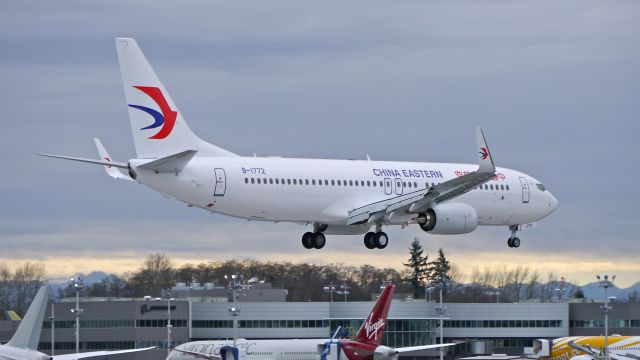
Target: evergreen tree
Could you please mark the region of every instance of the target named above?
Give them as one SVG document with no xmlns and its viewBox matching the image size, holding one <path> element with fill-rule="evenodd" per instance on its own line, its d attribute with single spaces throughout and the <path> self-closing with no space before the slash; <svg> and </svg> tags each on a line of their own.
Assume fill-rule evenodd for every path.
<svg viewBox="0 0 640 360">
<path fill-rule="evenodd" d="M 438 257 L 427 265 L 427 270 L 428 278 L 432 283 L 442 285 L 442 289 L 444 294 L 446 294 L 451 284 L 451 265 L 449 261 L 445 256 L 441 247 L 439 251 Z"/>
<path fill-rule="evenodd" d="M 578 288 L 574 296 L 577 299 L 585 299 L 585 296 L 583 290 L 580 288 Z"/>
<path fill-rule="evenodd" d="M 424 281 L 427 277 L 427 264 L 428 256 L 423 254 L 423 250 L 422 246 L 416 237 L 409 248 L 410 257 L 408 263 L 404 263 L 403 265 L 409 268 L 411 272 L 409 276 L 403 280 L 410 283 L 414 291 L 414 298 L 420 298 L 424 292 Z"/>
</svg>

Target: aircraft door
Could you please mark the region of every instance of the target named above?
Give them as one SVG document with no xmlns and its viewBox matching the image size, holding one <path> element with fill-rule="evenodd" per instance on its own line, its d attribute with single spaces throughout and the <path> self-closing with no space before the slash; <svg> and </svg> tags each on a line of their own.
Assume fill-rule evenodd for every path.
<svg viewBox="0 0 640 360">
<path fill-rule="evenodd" d="M 385 178 L 384 181 L 384 190 L 386 195 L 391 195 L 393 192 L 393 186 L 392 182 L 390 178 Z"/>
<path fill-rule="evenodd" d="M 529 203 L 530 199 L 530 194 L 529 185 L 525 177 L 519 177 L 520 183 L 521 183 L 522 193 L 522 202 L 525 203 Z"/>
<path fill-rule="evenodd" d="M 220 168 L 216 168 L 214 169 L 215 177 L 215 181 L 214 196 L 224 196 L 226 189 L 226 175 L 224 169 Z"/>
<path fill-rule="evenodd" d="M 401 178 L 396 178 L 394 179 L 395 185 L 395 193 L 398 195 L 402 195 L 403 193 L 403 183 Z"/>
</svg>

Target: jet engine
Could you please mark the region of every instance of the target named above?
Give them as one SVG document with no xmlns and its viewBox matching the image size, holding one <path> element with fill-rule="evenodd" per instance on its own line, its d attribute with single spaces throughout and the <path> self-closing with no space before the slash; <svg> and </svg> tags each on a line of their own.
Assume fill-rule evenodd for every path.
<svg viewBox="0 0 640 360">
<path fill-rule="evenodd" d="M 395 349 L 385 346 L 380 345 L 376 347 L 373 356 L 373 360 L 397 360 L 399 356 L 399 352 Z"/>
<path fill-rule="evenodd" d="M 475 230 L 478 224 L 478 219 L 476 210 L 472 207 L 466 204 L 456 203 L 442 203 L 434 206 L 419 216 L 415 219 L 424 231 L 434 234 L 448 235 L 453 234 L 462 234 L 469 233 Z"/>
</svg>

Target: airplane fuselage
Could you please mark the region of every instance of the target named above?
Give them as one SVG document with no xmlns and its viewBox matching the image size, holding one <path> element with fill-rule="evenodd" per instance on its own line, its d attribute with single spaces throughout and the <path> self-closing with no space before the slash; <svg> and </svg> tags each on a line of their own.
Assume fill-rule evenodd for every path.
<svg viewBox="0 0 640 360">
<path fill-rule="evenodd" d="M 334 225 L 346 225 L 348 212 L 362 205 L 395 197 L 427 188 L 476 170 L 478 165 L 460 164 L 375 161 L 243 157 L 216 158 L 194 157 L 182 171 L 177 173 L 155 173 L 135 166 L 145 160 L 130 160 L 139 182 L 168 196 L 200 208 L 240 218 L 284 222 L 318 222 Z M 540 220 L 554 210 L 557 202 L 549 192 L 538 188 L 540 182 L 528 175 L 511 169 L 497 168 L 495 177 L 490 181 L 450 201 L 470 205 L 478 212 L 478 225 L 510 225 L 531 223 Z M 412 214 L 386 219 L 386 224 L 404 223 Z"/>
</svg>

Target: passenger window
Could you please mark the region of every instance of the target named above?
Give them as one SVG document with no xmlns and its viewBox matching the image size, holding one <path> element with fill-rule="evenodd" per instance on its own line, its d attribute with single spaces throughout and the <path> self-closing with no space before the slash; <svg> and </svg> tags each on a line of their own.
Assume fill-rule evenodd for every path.
<svg viewBox="0 0 640 360">
<path fill-rule="evenodd" d="M 366 183 L 367 187 L 368 187 L 372 186 L 370 185 L 370 181 L 367 181 Z"/>
<path fill-rule="evenodd" d="M 291 184 L 291 179 L 287 179 L 287 184 L 291 185 L 289 184 Z"/>
<path fill-rule="evenodd" d="M 297 185 L 297 179 L 293 179 L 293 184 L 296 185 Z"/>
<path fill-rule="evenodd" d="M 312 179 L 312 185 L 316 185 L 316 183 L 315 179 Z"/>
<path fill-rule="evenodd" d="M 248 178 L 245 178 L 245 184 L 248 184 L 249 181 Z"/>
<path fill-rule="evenodd" d="M 379 183 L 380 187 L 383 187 L 383 181 L 380 181 Z"/>
<path fill-rule="evenodd" d="M 309 180 L 307 179 L 305 179 L 305 185 L 309 185 Z"/>
<path fill-rule="evenodd" d="M 324 182 L 326 187 L 327 185 L 328 187 L 328 180 L 325 179 Z"/>
<path fill-rule="evenodd" d="M 257 178 L 257 183 L 260 184 L 261 184 L 261 179 L 259 178 Z"/>
<path fill-rule="evenodd" d="M 273 179 L 271 178 L 269 178 L 269 184 L 273 184 Z"/>
<path fill-rule="evenodd" d="M 376 181 L 372 181 L 373 187 L 376 187 L 377 182 Z"/>
<path fill-rule="evenodd" d="M 490 185 L 490 190 L 493 190 L 494 188 L 493 184 Z"/>
<path fill-rule="evenodd" d="M 279 179 L 276 178 L 275 181 L 276 184 L 279 184 Z"/>
<path fill-rule="evenodd" d="M 412 188 L 412 183 L 410 182 L 408 182 L 408 187 L 411 188 Z"/>
<path fill-rule="evenodd" d="M 406 182 L 402 182 L 403 186 L 403 187 L 407 187 L 407 186 Z"/>
<path fill-rule="evenodd" d="M 349 186 L 353 186 L 353 181 L 351 180 L 349 180 Z"/>
<path fill-rule="evenodd" d="M 365 186 L 365 182 L 363 180 L 360 182 L 361 186 L 365 187 L 363 186 Z"/>
<path fill-rule="evenodd" d="M 504 190 L 504 185 L 500 185 L 500 190 Z"/>
<path fill-rule="evenodd" d="M 341 186 L 341 180 L 337 180 L 337 185 L 340 186 Z"/>
<path fill-rule="evenodd" d="M 303 180 L 301 179 L 299 179 L 299 185 L 303 185 Z"/>
<path fill-rule="evenodd" d="M 334 186 L 335 186 L 335 180 L 331 180 L 331 185 Z"/>
<path fill-rule="evenodd" d="M 318 180 L 318 185 L 322 186 L 320 185 L 322 185 L 322 180 Z"/>
<path fill-rule="evenodd" d="M 506 189 L 508 192 L 509 188 L 509 185 L 506 185 Z"/>
<path fill-rule="evenodd" d="M 251 184 L 254 184 L 255 183 L 255 179 L 253 178 L 251 178 Z"/>
</svg>

